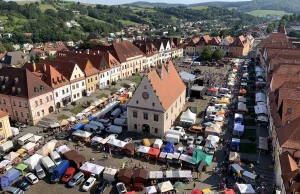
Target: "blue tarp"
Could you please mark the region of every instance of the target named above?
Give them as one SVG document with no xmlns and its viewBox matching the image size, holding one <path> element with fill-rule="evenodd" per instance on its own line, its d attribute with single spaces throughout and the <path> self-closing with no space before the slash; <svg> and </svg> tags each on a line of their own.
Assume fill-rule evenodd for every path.
<svg viewBox="0 0 300 194">
<path fill-rule="evenodd" d="M 182 80 L 183 79 L 185 81 L 191 81 L 195 80 L 196 76 L 192 74 L 182 71 L 182 72 L 179 73 L 179 74 Z"/>
<path fill-rule="evenodd" d="M 234 138 L 232 138 L 232 140 L 231 145 L 234 146 L 240 146 L 240 139 Z"/>
<path fill-rule="evenodd" d="M 96 119 L 96 117 L 91 116 L 87 119 L 90 121 L 95 121 Z"/>
<path fill-rule="evenodd" d="M 85 124 L 81 123 L 79 123 L 77 124 L 72 127 L 72 131 L 73 129 L 74 131 L 83 129 Z"/>
<path fill-rule="evenodd" d="M 174 143 L 172 142 L 168 142 L 164 148 L 163 148 L 162 152 L 169 153 L 174 153 Z"/>
<path fill-rule="evenodd" d="M 4 174 L 1 178 L 1 188 L 2 190 L 6 188 L 8 186 L 15 180 L 20 176 L 20 171 L 13 168 L 11 169 Z"/>
</svg>

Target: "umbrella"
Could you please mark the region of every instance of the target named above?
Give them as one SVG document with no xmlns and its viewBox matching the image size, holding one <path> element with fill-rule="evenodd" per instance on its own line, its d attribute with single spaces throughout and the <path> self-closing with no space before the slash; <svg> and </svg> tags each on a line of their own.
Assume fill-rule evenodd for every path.
<svg viewBox="0 0 300 194">
<path fill-rule="evenodd" d="M 177 182 L 173 185 L 175 188 L 179 188 L 180 189 L 185 187 L 185 184 L 181 182 Z"/>
<path fill-rule="evenodd" d="M 192 190 L 191 194 L 202 194 L 202 191 L 198 189 L 193 189 L 195 190 Z"/>
</svg>

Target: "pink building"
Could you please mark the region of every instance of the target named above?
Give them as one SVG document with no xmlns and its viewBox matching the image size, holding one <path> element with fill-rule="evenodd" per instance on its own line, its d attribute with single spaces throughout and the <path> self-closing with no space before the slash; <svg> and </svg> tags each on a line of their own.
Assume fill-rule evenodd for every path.
<svg viewBox="0 0 300 194">
<path fill-rule="evenodd" d="M 34 125 L 45 116 L 54 111 L 54 105 L 53 92 L 52 88 L 28 70 L 21 68 L 4 67 L 0 69 L 0 108 L 1 110 L 9 113 L 11 120 L 18 121 Z"/>
</svg>

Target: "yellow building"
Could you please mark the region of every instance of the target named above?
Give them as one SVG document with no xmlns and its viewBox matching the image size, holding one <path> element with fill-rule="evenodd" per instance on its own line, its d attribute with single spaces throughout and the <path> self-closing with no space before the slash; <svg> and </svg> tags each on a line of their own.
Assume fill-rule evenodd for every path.
<svg viewBox="0 0 300 194">
<path fill-rule="evenodd" d="M 8 137 L 12 136 L 12 132 L 9 120 L 9 114 L 7 112 L 1 111 L 0 112 L 0 144 L 4 143 L 5 142 L 6 142 Z"/>
</svg>

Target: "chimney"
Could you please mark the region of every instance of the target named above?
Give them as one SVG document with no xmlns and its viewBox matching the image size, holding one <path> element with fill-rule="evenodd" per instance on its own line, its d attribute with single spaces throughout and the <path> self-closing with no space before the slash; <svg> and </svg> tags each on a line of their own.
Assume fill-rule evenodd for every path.
<svg viewBox="0 0 300 194">
<path fill-rule="evenodd" d="M 32 63 L 33 71 L 34 73 L 36 70 L 36 66 L 35 62 Z"/>
<path fill-rule="evenodd" d="M 46 72 L 47 71 L 47 67 L 46 64 L 43 64 L 43 71 Z"/>
</svg>

